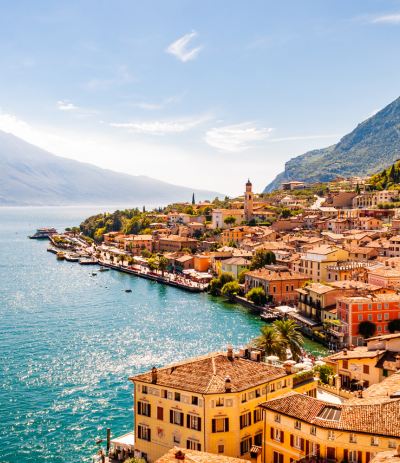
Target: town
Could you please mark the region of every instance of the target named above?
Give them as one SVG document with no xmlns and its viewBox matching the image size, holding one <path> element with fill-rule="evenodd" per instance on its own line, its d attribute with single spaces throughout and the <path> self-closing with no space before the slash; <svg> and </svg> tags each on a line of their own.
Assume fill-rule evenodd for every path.
<svg viewBox="0 0 400 463">
<path fill-rule="evenodd" d="M 134 431 L 122 436 L 107 439 L 107 459 L 114 460 L 159 462 L 186 461 L 281 463 L 324 461 L 352 463 L 386 462 L 397 456 L 397 448 L 400 444 L 400 242 L 399 189 L 375 187 L 377 175 L 371 178 L 338 178 L 328 184 L 308 184 L 296 181 L 284 183 L 278 192 L 254 194 L 250 180 L 246 182 L 244 196 L 204 202 L 178 203 L 149 212 L 133 210 L 95 216 L 62 234 L 48 233 L 58 258 L 73 260 L 80 254 L 81 263 L 101 264 L 100 270 L 115 269 L 190 291 L 206 291 L 243 305 L 256 312 L 268 323 L 258 339 L 236 352 L 231 347 L 131 377 L 134 394 Z M 317 359 L 309 357 L 300 346 L 303 334 L 329 347 L 329 356 Z M 387 172 L 387 183 L 397 170 L 397 165 Z M 296 333 L 283 334 L 285 329 Z"/>
</svg>

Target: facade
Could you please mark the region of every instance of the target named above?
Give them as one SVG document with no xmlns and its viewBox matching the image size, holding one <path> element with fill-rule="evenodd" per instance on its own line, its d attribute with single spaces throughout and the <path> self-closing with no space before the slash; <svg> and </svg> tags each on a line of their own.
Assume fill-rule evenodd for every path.
<svg viewBox="0 0 400 463">
<path fill-rule="evenodd" d="M 354 208 L 371 208 L 378 205 L 378 203 L 382 203 L 389 202 L 394 198 L 398 196 L 400 190 L 382 190 L 384 191 L 368 192 L 364 192 L 361 194 L 354 197 L 352 201 Z"/>
<path fill-rule="evenodd" d="M 276 303 L 286 303 L 290 302 L 294 303 L 298 294 L 296 290 L 300 288 L 309 278 L 298 272 L 289 270 L 286 266 L 271 265 L 264 268 L 252 271 L 245 274 L 245 288 L 246 292 L 250 291 L 252 288 L 259 287 L 263 288 L 267 297 L 272 301 Z"/>
<path fill-rule="evenodd" d="M 190 222 L 191 217 L 189 214 L 174 212 L 172 212 L 167 215 L 167 223 L 170 227 L 171 226 L 175 224 L 186 224 Z"/>
<path fill-rule="evenodd" d="M 160 238 L 158 242 L 158 250 L 162 251 L 173 252 L 180 252 L 183 248 L 187 248 L 193 251 L 197 249 L 198 240 L 190 238 L 182 237 L 174 235 L 171 235 L 167 237 Z"/>
<path fill-rule="evenodd" d="M 213 229 L 221 227 L 221 228 L 226 229 L 232 226 L 231 224 L 225 224 L 224 221 L 228 216 L 232 216 L 236 218 L 236 224 L 240 225 L 241 221 L 246 221 L 246 217 L 244 209 L 225 209 L 220 208 L 212 210 L 212 216 L 212 227 Z"/>
<path fill-rule="evenodd" d="M 336 246 L 323 245 L 307 251 L 305 255 L 300 258 L 300 272 L 306 277 L 315 281 L 327 281 L 327 266 L 331 266 L 340 262 L 347 261 L 349 258 L 349 252 L 341 248 Z"/>
<path fill-rule="evenodd" d="M 207 272 L 210 267 L 211 263 L 211 254 L 210 252 L 206 252 L 202 254 L 196 254 L 194 257 L 194 269 L 200 272 Z"/>
<path fill-rule="evenodd" d="M 368 283 L 380 286 L 383 288 L 393 289 L 397 288 L 400 283 L 400 268 L 396 267 L 392 268 L 391 266 L 386 267 L 375 268 L 370 270 L 368 274 Z"/>
<path fill-rule="evenodd" d="M 123 233 L 117 232 L 111 232 L 104 234 L 104 243 L 107 244 L 114 244 L 117 237 L 119 236 L 123 236 Z"/>
<path fill-rule="evenodd" d="M 230 272 L 234 274 L 236 279 L 237 279 L 240 273 L 244 270 L 248 270 L 251 262 L 252 261 L 243 257 L 231 257 L 231 258 L 224 260 L 221 261 L 221 273 L 226 272 Z"/>
<path fill-rule="evenodd" d="M 316 381 L 294 382 L 294 375 L 288 369 L 260 362 L 260 352 L 241 349 L 240 354 L 233 354 L 232 349 L 228 348 L 228 352 L 215 352 L 170 366 L 158 369 L 153 366 L 152 371 L 129 378 L 134 384 L 134 397 L 135 449 L 151 463 L 160 458 L 172 447 L 186 445 L 189 449 L 251 460 L 250 452 L 252 445 L 262 446 L 263 423 L 261 410 L 257 407 L 266 399 L 276 397 L 293 388 L 300 392 L 316 396 Z"/>
<path fill-rule="evenodd" d="M 246 221 L 249 222 L 253 219 L 253 200 L 252 185 L 249 179 L 246 185 L 246 190 L 244 196 L 244 209 L 246 217 Z"/>
<path fill-rule="evenodd" d="M 297 289 L 298 297 L 298 309 L 310 318 L 317 321 L 324 321 L 329 311 L 336 308 L 336 298 L 342 291 L 334 287 L 317 283 L 311 283 L 305 287 Z"/>
<path fill-rule="evenodd" d="M 170 449 L 167 453 L 157 460 L 155 463 L 176 463 L 181 460 L 187 463 L 248 463 L 248 460 L 245 460 L 237 458 L 224 456 L 224 455 L 208 453 L 209 452 L 203 452 L 186 448 L 173 447 L 175 448 Z M 254 461 L 257 462 L 257 455 Z"/>
</svg>

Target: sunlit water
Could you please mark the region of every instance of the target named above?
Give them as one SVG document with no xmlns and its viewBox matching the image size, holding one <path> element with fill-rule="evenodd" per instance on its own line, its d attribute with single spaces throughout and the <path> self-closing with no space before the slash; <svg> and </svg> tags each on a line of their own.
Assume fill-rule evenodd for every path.
<svg viewBox="0 0 400 463">
<path fill-rule="evenodd" d="M 57 261 L 55 255 L 47 252 L 48 240 L 29 240 L 26 236 L 42 226 L 53 226 L 60 230 L 77 225 L 87 216 L 100 212 L 105 208 L 2 208 L 0 212 L 0 388 L 0 462 L 70 462 L 87 461 L 94 452 L 96 440 L 106 437 L 106 428 L 110 426 L 113 437 L 133 430 L 132 396 L 133 388 L 127 377 L 147 370 L 154 365 L 161 366 L 226 347 L 231 335 L 233 346 L 237 348 L 256 336 L 263 323 L 246 309 L 205 294 L 192 294 L 136 277 L 112 271 L 91 275 L 92 267 Z M 325 351 L 322 347 L 306 340 L 306 348 L 314 353 Z M 129 287 L 133 293 L 124 292 Z"/>
</svg>

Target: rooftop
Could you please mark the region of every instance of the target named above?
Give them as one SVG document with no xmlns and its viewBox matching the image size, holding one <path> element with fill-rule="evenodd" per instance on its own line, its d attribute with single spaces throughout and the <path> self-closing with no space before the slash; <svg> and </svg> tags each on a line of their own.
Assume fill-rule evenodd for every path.
<svg viewBox="0 0 400 463">
<path fill-rule="evenodd" d="M 239 392 L 264 384 L 276 379 L 287 376 L 284 368 L 264 363 L 246 359 L 234 357 L 229 359 L 226 352 L 217 351 L 212 353 L 158 369 L 157 374 L 157 385 L 202 394 L 212 394 L 225 393 L 225 379 L 229 376 L 231 380 L 231 392 Z M 149 372 L 130 377 L 129 380 L 143 382 L 152 384 L 152 374 L 150 370 Z"/>
<path fill-rule="evenodd" d="M 167 452 L 164 456 L 155 461 L 155 463 L 175 463 L 178 461 L 175 457 L 175 454 L 180 450 L 185 456 L 183 462 L 190 463 L 249 463 L 249 460 L 245 460 L 241 459 L 218 454 L 209 453 L 193 450 L 174 447 Z"/>
<path fill-rule="evenodd" d="M 302 280 L 307 281 L 309 278 L 304 274 L 302 274 L 296 271 L 288 270 L 277 271 L 269 270 L 264 268 L 262 269 L 255 270 L 246 273 L 246 278 L 249 276 L 258 278 L 269 281 L 273 281 L 282 280 L 282 281 L 289 280 Z"/>
</svg>

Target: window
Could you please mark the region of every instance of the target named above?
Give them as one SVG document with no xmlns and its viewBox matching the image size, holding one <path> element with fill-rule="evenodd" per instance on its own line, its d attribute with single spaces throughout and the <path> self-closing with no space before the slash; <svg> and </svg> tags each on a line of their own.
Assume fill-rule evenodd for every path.
<svg viewBox="0 0 400 463">
<path fill-rule="evenodd" d="M 251 425 L 251 412 L 249 412 L 244 414 L 239 417 L 240 419 L 240 429 L 244 429 L 243 428 Z"/>
<path fill-rule="evenodd" d="M 260 389 L 256 389 L 255 393 L 255 397 L 257 398 L 261 396 L 261 391 Z"/>
<path fill-rule="evenodd" d="M 279 414 L 275 414 L 274 419 L 276 420 L 274 421 L 280 423 L 281 421 L 281 416 Z"/>
<path fill-rule="evenodd" d="M 382 309 L 382 304 L 380 303 L 378 303 L 377 306 L 378 309 Z"/>
<path fill-rule="evenodd" d="M 357 443 L 357 438 L 356 434 L 350 434 L 349 441 L 351 443 Z"/>
<path fill-rule="evenodd" d="M 384 307 L 386 308 L 384 309 L 388 309 L 389 307 L 389 303 L 385 303 Z M 386 315 L 386 314 L 385 313 L 385 315 Z"/>
<path fill-rule="evenodd" d="M 240 444 L 241 455 L 243 455 L 249 452 L 250 450 L 252 438 L 251 437 L 242 441 Z"/>
<path fill-rule="evenodd" d="M 385 320 L 389 320 L 389 313 L 385 313 L 384 316 L 384 318 Z"/>
<path fill-rule="evenodd" d="M 170 423 L 181 426 L 183 426 L 184 421 L 184 414 L 181 412 L 173 410 L 170 410 Z"/>
<path fill-rule="evenodd" d="M 274 433 L 273 437 L 275 441 L 282 442 L 282 434 L 281 430 L 277 429 L 274 429 Z"/>
<path fill-rule="evenodd" d="M 358 461 L 357 457 L 357 453 L 359 453 L 355 450 L 350 450 L 349 453 L 349 462 L 354 463 L 356 463 Z"/>
<path fill-rule="evenodd" d="M 297 436 L 295 436 L 294 443 L 294 447 L 298 449 L 301 449 L 301 438 Z"/>
<path fill-rule="evenodd" d="M 195 441 L 191 440 L 187 440 L 187 448 L 191 450 L 194 450 L 201 451 L 201 444 Z"/>
<path fill-rule="evenodd" d="M 368 310 L 372 310 L 372 304 L 368 304 Z"/>
<path fill-rule="evenodd" d="M 262 410 L 260 408 L 256 408 L 258 409 L 255 409 L 253 413 L 254 413 L 254 423 L 258 422 L 262 420 Z"/>
<path fill-rule="evenodd" d="M 368 314 L 368 320 L 371 321 L 372 321 L 372 314 Z"/>
<path fill-rule="evenodd" d="M 363 310 L 363 305 L 361 304 L 358 305 L 358 310 Z"/>
<path fill-rule="evenodd" d="M 379 441 L 378 437 L 371 437 L 371 445 L 373 446 L 377 446 L 379 445 Z"/>
<path fill-rule="evenodd" d="M 343 369 L 348 369 L 348 360 L 343 360 Z"/>
<path fill-rule="evenodd" d="M 283 388 L 287 387 L 287 381 L 285 378 L 282 383 L 282 388 Z"/>
<path fill-rule="evenodd" d="M 297 420 L 295 420 L 295 424 L 294 425 L 295 429 L 296 429 L 300 430 L 301 428 L 301 422 Z"/>
<path fill-rule="evenodd" d="M 138 438 L 150 442 L 151 438 L 151 431 L 149 428 L 141 426 L 138 426 Z"/>
<path fill-rule="evenodd" d="M 201 418 L 194 415 L 189 415 L 188 413 L 187 418 L 187 427 L 194 430 L 201 431 Z"/>
<path fill-rule="evenodd" d="M 275 390 L 275 384 L 274 383 L 270 385 L 270 392 L 274 392 Z"/>
<path fill-rule="evenodd" d="M 273 291 L 275 294 L 276 290 L 276 286 L 273 286 Z"/>
<path fill-rule="evenodd" d="M 150 417 L 151 415 L 151 408 L 150 404 L 143 402 L 138 401 L 138 414 L 144 416 Z"/>
<path fill-rule="evenodd" d="M 181 440 L 180 436 L 173 435 L 173 442 L 177 444 L 180 444 Z"/>
<path fill-rule="evenodd" d="M 262 446 L 262 433 L 259 433 L 255 435 L 254 440 L 254 445 L 258 446 Z"/>
<path fill-rule="evenodd" d="M 365 374 L 369 374 L 369 365 L 363 365 L 363 373 Z"/>
<path fill-rule="evenodd" d="M 286 292 L 289 292 L 289 285 L 286 285 Z"/>
<path fill-rule="evenodd" d="M 363 316 L 361 315 L 359 315 L 358 318 L 359 321 L 363 321 Z"/>
<path fill-rule="evenodd" d="M 218 445 L 218 452 L 219 454 L 223 454 L 224 452 L 224 445 Z"/>
<path fill-rule="evenodd" d="M 384 332 L 388 332 L 388 326 L 386 326 L 388 325 L 384 326 Z"/>
<path fill-rule="evenodd" d="M 167 390 L 163 389 L 161 391 L 161 398 L 167 398 Z"/>
<path fill-rule="evenodd" d="M 284 455 L 274 451 L 273 454 L 273 463 L 283 463 L 284 460 L 283 456 Z"/>
<path fill-rule="evenodd" d="M 247 395 L 246 393 L 242 393 L 241 400 L 242 404 L 243 403 L 247 401 Z"/>
<path fill-rule="evenodd" d="M 215 418 L 217 419 L 212 419 L 212 431 L 213 433 L 224 432 L 228 432 L 229 430 L 229 418 Z"/>
<path fill-rule="evenodd" d="M 164 411 L 163 407 L 157 407 L 157 419 L 163 421 L 164 417 Z"/>
<path fill-rule="evenodd" d="M 335 432 L 333 431 L 328 431 L 328 439 L 331 440 L 335 440 Z"/>
<path fill-rule="evenodd" d="M 216 406 L 219 407 L 223 407 L 224 405 L 224 398 L 217 398 L 216 401 Z"/>
<path fill-rule="evenodd" d="M 148 387 L 144 385 L 142 385 L 142 392 L 143 394 L 147 394 L 148 392 Z"/>
<path fill-rule="evenodd" d="M 310 432 L 312 435 L 316 435 L 316 428 L 315 426 L 311 426 Z"/>
<path fill-rule="evenodd" d="M 382 331 L 382 327 L 380 326 L 378 326 L 378 332 L 381 332 Z"/>
<path fill-rule="evenodd" d="M 388 370 L 387 369 L 383 369 L 383 375 L 384 377 L 388 377 Z"/>
<path fill-rule="evenodd" d="M 291 285 L 291 291 L 294 291 L 294 285 Z"/>
<path fill-rule="evenodd" d="M 177 392 L 175 392 L 174 397 L 175 401 L 180 401 L 181 399 L 181 394 Z"/>
<path fill-rule="evenodd" d="M 396 448 L 396 441 L 393 439 L 389 439 L 388 447 L 391 448 Z"/>
<path fill-rule="evenodd" d="M 314 456 L 314 455 L 316 456 L 318 452 L 317 443 L 313 442 L 311 442 L 310 449 L 310 454 Z"/>
</svg>

